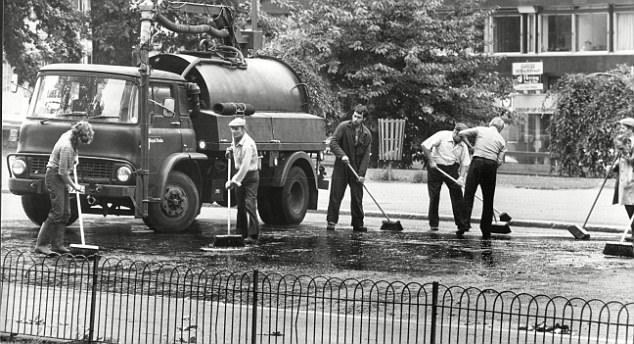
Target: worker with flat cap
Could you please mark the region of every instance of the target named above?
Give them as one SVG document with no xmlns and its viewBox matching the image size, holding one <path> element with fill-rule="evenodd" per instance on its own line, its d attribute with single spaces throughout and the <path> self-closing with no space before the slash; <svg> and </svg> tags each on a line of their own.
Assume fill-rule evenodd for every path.
<svg viewBox="0 0 634 344">
<path fill-rule="evenodd" d="M 443 182 L 447 185 L 450 195 L 454 220 L 458 230 L 464 232 L 469 230 L 469 221 L 467 217 L 463 196 L 462 187 L 466 178 L 468 168 L 471 160 L 469 154 L 468 148 L 459 134 L 460 131 L 469 128 L 463 123 L 456 123 L 453 130 L 440 130 L 425 140 L 421 145 L 423 151 L 427 161 L 427 171 L 428 175 L 427 184 L 429 199 L 429 208 L 428 215 L 430 230 L 438 231 L 439 219 L 438 211 L 441 189 Z M 459 183 L 451 180 L 441 172 L 444 172 Z"/>
<path fill-rule="evenodd" d="M 613 200 L 613 204 L 619 204 L 624 206 L 630 220 L 634 214 L 634 118 L 630 117 L 625 117 L 618 121 L 619 127 L 614 142 L 615 149 L 618 155 L 618 163 L 615 168 L 618 173 Z M 634 116 L 634 108 L 619 111 L 620 116 Z M 634 224 L 631 222 L 632 236 L 634 239 Z"/>
<path fill-rule="evenodd" d="M 478 186 L 480 186 L 482 192 L 483 204 L 482 213 L 480 221 L 480 227 L 483 239 L 490 239 L 491 227 L 493 216 L 493 208 L 496 182 L 497 168 L 503 164 L 506 151 L 506 142 L 500 133 L 505 126 L 504 120 L 500 117 L 494 117 L 489 123 L 488 127 L 481 126 L 463 130 L 459 132 L 459 135 L 467 137 L 475 137 L 475 142 L 473 156 L 468 172 L 465 187 L 464 196 L 467 215 L 467 219 L 470 223 L 471 214 L 473 208 L 474 196 Z M 464 231 L 458 230 L 456 234 L 462 239 Z"/>
<path fill-rule="evenodd" d="M 244 118 L 240 117 L 236 117 L 229 124 L 232 135 L 232 144 L 227 150 L 226 155 L 229 160 L 233 155 L 236 172 L 231 179 L 227 181 L 225 186 L 227 190 L 236 189 L 237 209 L 237 219 L 236 226 L 238 230 L 245 239 L 245 243 L 250 244 L 257 243 L 259 238 L 259 225 L 257 211 L 257 194 L 259 183 L 259 162 L 258 153 L 255 141 L 250 137 L 246 131 L 246 123 Z"/>
<path fill-rule="evenodd" d="M 364 232 L 368 229 L 364 226 L 363 195 L 363 185 L 370 158 L 372 135 L 370 131 L 363 123 L 368 108 L 362 105 L 356 105 L 351 120 L 342 121 L 335 130 L 330 140 L 330 147 L 336 158 L 332 174 L 328 209 L 327 214 L 327 230 L 334 230 L 339 218 L 340 205 L 345 193 L 346 187 L 350 185 L 351 205 L 351 220 L 354 232 Z M 360 179 L 357 178 L 350 168 L 354 169 Z"/>
</svg>

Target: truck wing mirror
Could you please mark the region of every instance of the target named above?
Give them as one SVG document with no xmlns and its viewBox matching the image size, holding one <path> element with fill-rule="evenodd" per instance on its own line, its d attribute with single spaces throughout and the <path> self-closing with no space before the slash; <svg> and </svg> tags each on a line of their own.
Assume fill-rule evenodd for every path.
<svg viewBox="0 0 634 344">
<path fill-rule="evenodd" d="M 18 75 L 14 73 L 11 78 L 11 87 L 10 91 L 13 93 L 16 93 L 18 89 Z"/>
<path fill-rule="evenodd" d="M 175 102 L 174 98 L 167 98 L 164 100 L 163 107 L 163 116 L 169 118 L 174 117 L 175 113 L 174 111 L 175 107 Z"/>
</svg>

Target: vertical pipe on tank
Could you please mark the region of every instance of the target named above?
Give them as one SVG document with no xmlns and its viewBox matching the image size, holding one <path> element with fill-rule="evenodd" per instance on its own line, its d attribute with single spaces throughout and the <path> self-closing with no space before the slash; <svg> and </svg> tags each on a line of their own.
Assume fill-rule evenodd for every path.
<svg viewBox="0 0 634 344">
<path fill-rule="evenodd" d="M 141 17 L 141 24 L 139 48 L 140 50 L 140 62 L 139 70 L 141 78 L 140 92 L 139 113 L 141 128 L 141 141 L 140 145 L 141 155 L 141 168 L 137 172 L 137 179 L 135 201 L 135 217 L 142 217 L 148 216 L 149 161 L 149 120 L 148 111 L 149 79 L 151 71 L 149 65 L 149 46 L 151 38 L 151 32 L 154 4 L 151 0 L 144 0 L 139 6 Z"/>
<path fill-rule="evenodd" d="M 258 10 L 259 1 L 257 0 L 252 0 L 251 3 L 251 17 L 252 29 L 254 36 L 257 29 L 259 12 L 258 14 L 259 8 Z"/>
</svg>

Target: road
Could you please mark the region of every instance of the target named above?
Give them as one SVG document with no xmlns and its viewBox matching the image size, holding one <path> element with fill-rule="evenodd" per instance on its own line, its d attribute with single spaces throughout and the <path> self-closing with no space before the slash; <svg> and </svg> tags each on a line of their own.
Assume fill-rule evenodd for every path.
<svg viewBox="0 0 634 344">
<path fill-rule="evenodd" d="M 388 232 L 379 230 L 382 219 L 377 217 L 367 217 L 368 233 L 353 233 L 348 226 L 329 233 L 323 227 L 325 214 L 309 213 L 302 225 L 291 227 L 264 226 L 260 244 L 239 250 L 200 251 L 200 246 L 209 246 L 215 235 L 226 233 L 226 208 L 204 207 L 195 227 L 190 232 L 181 234 L 157 234 L 147 229 L 141 221 L 126 217 L 87 215 L 85 219 L 87 243 L 100 246 L 102 254 L 107 257 L 131 259 L 146 262 L 175 265 L 183 264 L 193 268 L 243 271 L 253 269 L 299 275 L 321 275 L 375 280 L 432 282 L 438 281 L 447 285 L 470 286 L 536 294 L 631 302 L 631 287 L 634 283 L 634 259 L 606 257 L 601 253 L 606 241 L 618 239 L 618 233 L 594 233 L 591 241 L 575 241 L 566 230 L 518 227 L 509 235 L 499 235 L 490 240 L 481 240 L 478 231 L 467 233 L 465 240 L 455 239 L 452 223 L 442 222 L 440 232 L 428 232 L 426 222 L 419 219 L 401 219 L 404 232 Z M 35 241 L 38 228 L 23 215 L 18 196 L 2 193 L 2 250 L 16 249 L 30 251 Z M 73 225 L 67 229 L 66 243 L 80 243 L 78 225 Z M 349 216 L 343 215 L 340 223 L 349 223 Z"/>
</svg>

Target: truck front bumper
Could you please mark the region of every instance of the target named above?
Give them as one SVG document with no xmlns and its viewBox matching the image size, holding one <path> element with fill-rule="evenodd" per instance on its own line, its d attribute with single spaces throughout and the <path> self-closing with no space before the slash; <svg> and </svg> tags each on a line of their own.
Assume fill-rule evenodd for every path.
<svg viewBox="0 0 634 344">
<path fill-rule="evenodd" d="M 132 185 L 114 185 L 92 184 L 81 183 L 86 187 L 86 193 L 95 197 L 118 198 L 134 198 L 136 186 Z M 33 194 L 43 194 L 47 193 L 44 179 L 30 179 L 10 178 L 8 182 L 9 191 L 14 194 L 18 195 Z"/>
</svg>

